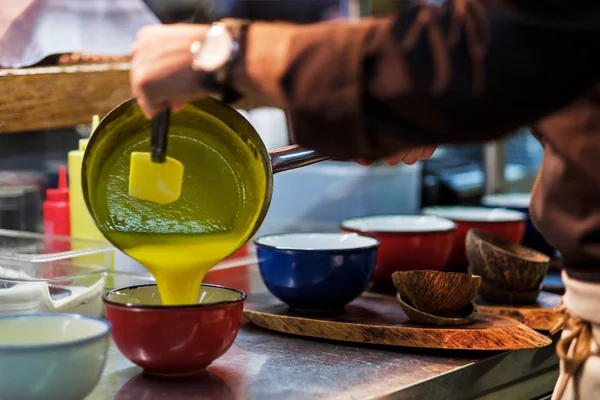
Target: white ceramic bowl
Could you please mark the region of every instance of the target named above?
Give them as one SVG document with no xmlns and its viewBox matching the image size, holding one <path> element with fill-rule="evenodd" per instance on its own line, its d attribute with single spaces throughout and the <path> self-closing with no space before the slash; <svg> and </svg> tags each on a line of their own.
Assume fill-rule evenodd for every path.
<svg viewBox="0 0 600 400">
<path fill-rule="evenodd" d="M 73 314 L 25 314 L 0 317 L 0 398 L 4 400 L 26 399 L 31 400 L 43 399 L 82 400 L 94 389 L 100 378 L 105 365 L 108 351 L 111 326 L 105 320 Z"/>
</svg>

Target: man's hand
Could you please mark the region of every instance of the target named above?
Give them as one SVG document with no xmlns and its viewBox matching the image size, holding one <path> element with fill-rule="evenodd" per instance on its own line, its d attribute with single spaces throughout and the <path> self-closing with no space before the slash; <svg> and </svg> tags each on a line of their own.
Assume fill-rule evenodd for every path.
<svg viewBox="0 0 600 400">
<path fill-rule="evenodd" d="M 208 28 L 206 25 L 175 24 L 171 25 L 148 25 L 139 30 L 137 38 L 132 47 L 132 56 L 130 78 L 131 89 L 145 115 L 150 118 L 165 108 L 170 107 L 176 111 L 189 101 L 203 94 L 192 66 L 193 59 L 189 48 L 193 42 L 200 39 Z"/>
<path fill-rule="evenodd" d="M 390 166 L 394 166 L 402 162 L 407 165 L 414 165 L 417 161 L 429 159 L 433 155 L 437 148 L 437 146 L 432 146 L 430 147 L 421 147 L 410 150 L 402 151 L 397 153 L 392 156 L 384 158 L 385 163 Z M 366 160 L 356 160 L 357 163 L 364 166 L 369 166 L 374 163 L 374 161 Z"/>
</svg>

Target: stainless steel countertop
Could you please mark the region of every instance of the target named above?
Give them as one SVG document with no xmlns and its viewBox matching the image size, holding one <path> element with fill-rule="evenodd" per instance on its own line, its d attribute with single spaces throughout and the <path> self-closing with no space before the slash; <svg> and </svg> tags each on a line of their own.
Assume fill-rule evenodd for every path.
<svg viewBox="0 0 600 400">
<path fill-rule="evenodd" d="M 259 400 L 278 399 L 361 399 L 380 398 L 415 399 L 532 399 L 550 393 L 558 374 L 558 363 L 553 346 L 539 349 L 500 353 L 480 352 L 455 352 L 352 345 L 305 339 L 266 331 L 247 323 L 242 328 L 232 348 L 223 356 L 212 364 L 205 375 L 183 380 L 147 377 L 141 374 L 141 369 L 126 360 L 112 343 L 108 362 L 102 379 L 88 400 L 123 399 L 139 400 L 184 399 L 255 399 Z"/>
</svg>

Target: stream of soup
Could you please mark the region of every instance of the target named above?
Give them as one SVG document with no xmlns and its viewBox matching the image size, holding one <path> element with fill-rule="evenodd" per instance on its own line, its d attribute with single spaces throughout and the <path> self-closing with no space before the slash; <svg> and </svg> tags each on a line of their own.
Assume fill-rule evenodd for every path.
<svg viewBox="0 0 600 400">
<path fill-rule="evenodd" d="M 114 245 L 146 267 L 155 276 L 163 305 L 193 304 L 197 302 L 201 283 L 209 270 L 244 244 L 248 239 L 258 218 L 264 199 L 266 183 L 266 175 L 257 151 L 218 120 L 209 117 L 208 122 L 197 131 L 172 124 L 168 147 L 168 155 L 182 162 L 185 169 L 181 197 L 171 204 L 158 204 L 130 197 L 128 191 L 130 154 L 134 151 L 150 151 L 149 131 L 145 130 L 106 145 L 104 159 L 99 167 L 97 189 L 91 198 L 92 206 L 101 230 Z"/>
</svg>

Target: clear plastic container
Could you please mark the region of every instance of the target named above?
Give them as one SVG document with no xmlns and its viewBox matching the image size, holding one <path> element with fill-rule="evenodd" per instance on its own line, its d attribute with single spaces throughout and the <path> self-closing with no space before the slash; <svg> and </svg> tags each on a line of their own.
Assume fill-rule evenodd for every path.
<svg viewBox="0 0 600 400">
<path fill-rule="evenodd" d="M 386 214 L 416 214 L 420 212 L 421 199 L 422 163 L 409 166 L 402 164 L 393 167 L 379 164 L 366 168 L 354 163 L 329 161 L 308 166 L 275 175 L 273 196 L 268 213 L 259 231 L 259 235 L 273 233 L 308 231 L 338 231 L 340 222 L 345 219 L 369 215 Z"/>
<path fill-rule="evenodd" d="M 105 287 L 107 273 L 114 248 L 107 242 L 75 239 L 67 237 L 52 237 L 40 234 L 0 229 L 0 315 L 7 314 L 54 312 L 63 312 L 97 316 L 101 315 L 103 310 L 101 297 Z"/>
</svg>

